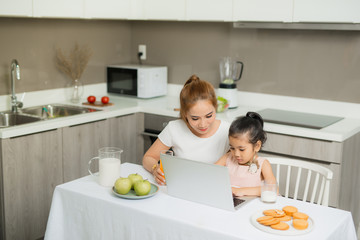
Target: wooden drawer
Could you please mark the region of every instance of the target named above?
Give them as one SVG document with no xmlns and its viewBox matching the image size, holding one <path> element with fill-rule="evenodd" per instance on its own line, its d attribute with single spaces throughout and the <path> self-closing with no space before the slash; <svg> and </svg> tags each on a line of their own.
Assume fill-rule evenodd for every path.
<svg viewBox="0 0 360 240">
<path fill-rule="evenodd" d="M 337 163 L 341 164 L 342 159 L 342 143 L 329 141 L 306 138 L 271 133 L 267 133 L 268 138 L 265 144 L 262 149 L 264 152 L 294 156 L 301 158 L 304 158 L 326 162 Z"/>
</svg>

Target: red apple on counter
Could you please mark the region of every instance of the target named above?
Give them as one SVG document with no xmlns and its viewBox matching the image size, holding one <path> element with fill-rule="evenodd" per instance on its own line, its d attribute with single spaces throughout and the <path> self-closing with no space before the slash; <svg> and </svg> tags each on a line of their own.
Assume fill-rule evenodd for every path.
<svg viewBox="0 0 360 240">
<path fill-rule="evenodd" d="M 88 97 L 87 100 L 89 103 L 94 103 L 96 101 L 96 97 L 91 95 L 91 96 Z"/>
<path fill-rule="evenodd" d="M 110 103 L 109 102 L 109 97 L 105 96 L 101 98 L 101 102 L 104 104 Z"/>
</svg>

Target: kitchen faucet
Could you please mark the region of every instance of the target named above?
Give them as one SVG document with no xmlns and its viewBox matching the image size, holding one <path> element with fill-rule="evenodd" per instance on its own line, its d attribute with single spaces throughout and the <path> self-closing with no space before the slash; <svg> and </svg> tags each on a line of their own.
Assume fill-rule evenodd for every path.
<svg viewBox="0 0 360 240">
<path fill-rule="evenodd" d="M 19 101 L 17 101 L 17 98 L 15 92 L 15 76 L 17 80 L 20 80 L 20 67 L 17 60 L 15 59 L 13 59 L 11 63 L 11 88 L 12 92 L 11 101 L 11 108 L 12 112 L 17 112 L 19 107 L 20 109 L 23 105 L 23 103 Z"/>
</svg>

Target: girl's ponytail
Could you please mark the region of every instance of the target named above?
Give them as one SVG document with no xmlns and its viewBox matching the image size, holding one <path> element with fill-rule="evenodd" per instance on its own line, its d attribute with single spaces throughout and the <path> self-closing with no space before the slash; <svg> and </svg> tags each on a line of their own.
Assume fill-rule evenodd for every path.
<svg viewBox="0 0 360 240">
<path fill-rule="evenodd" d="M 264 126 L 264 122 L 262 118 L 258 113 L 254 112 L 248 112 L 246 115 L 246 117 L 249 117 L 255 119 L 259 121 L 262 127 Z"/>
</svg>

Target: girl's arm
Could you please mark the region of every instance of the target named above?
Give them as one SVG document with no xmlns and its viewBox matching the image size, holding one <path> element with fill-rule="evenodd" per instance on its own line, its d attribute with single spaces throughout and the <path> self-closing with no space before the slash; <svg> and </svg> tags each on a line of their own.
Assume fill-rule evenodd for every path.
<svg viewBox="0 0 360 240">
<path fill-rule="evenodd" d="M 256 187 L 238 188 L 232 187 L 232 191 L 235 196 L 244 196 L 248 195 L 253 196 L 260 196 L 261 194 L 261 186 Z M 267 159 L 265 159 L 262 165 L 262 168 L 261 173 L 265 181 L 269 183 L 276 183 L 276 179 L 272 171 L 271 165 Z"/>
<path fill-rule="evenodd" d="M 261 173 L 264 179 L 267 183 L 277 183 L 271 167 L 271 165 L 267 159 L 265 159 L 262 166 L 262 171 Z"/>
<path fill-rule="evenodd" d="M 145 154 L 142 161 L 143 167 L 148 171 L 153 174 L 155 179 L 158 184 L 163 185 L 165 184 L 165 180 L 163 172 L 159 169 L 158 161 L 160 160 L 160 152 L 163 150 L 167 150 L 170 148 L 169 147 L 165 145 L 158 139 L 151 145 L 151 146 Z"/>
</svg>

